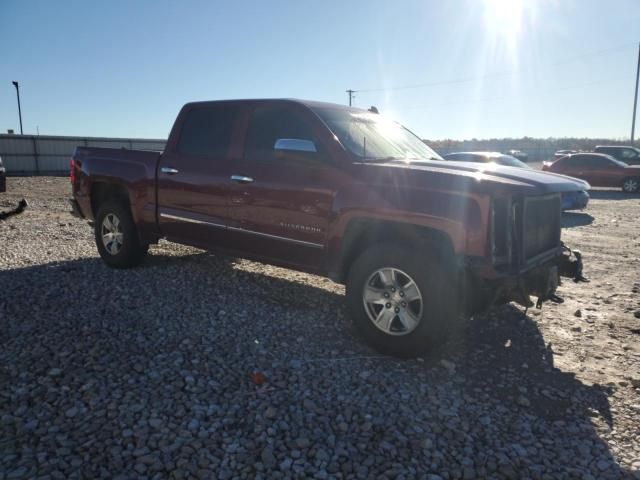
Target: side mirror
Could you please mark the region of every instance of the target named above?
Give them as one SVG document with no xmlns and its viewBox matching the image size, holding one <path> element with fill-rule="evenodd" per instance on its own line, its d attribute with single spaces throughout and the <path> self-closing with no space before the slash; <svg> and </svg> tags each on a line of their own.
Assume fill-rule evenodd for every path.
<svg viewBox="0 0 640 480">
<path fill-rule="evenodd" d="M 317 151 L 316 147 L 313 141 L 300 139 L 294 139 L 283 138 L 276 140 L 274 146 L 274 150 L 277 151 L 299 152 L 312 153 L 316 153 Z"/>
</svg>

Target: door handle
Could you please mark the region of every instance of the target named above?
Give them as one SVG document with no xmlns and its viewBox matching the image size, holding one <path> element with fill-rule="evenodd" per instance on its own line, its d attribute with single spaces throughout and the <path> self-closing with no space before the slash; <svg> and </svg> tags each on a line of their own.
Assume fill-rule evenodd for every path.
<svg viewBox="0 0 640 480">
<path fill-rule="evenodd" d="M 242 175 L 233 175 L 229 178 L 233 181 L 244 184 L 249 183 L 253 183 L 254 179 L 250 177 Z"/>
<path fill-rule="evenodd" d="M 162 167 L 161 170 L 161 172 L 166 174 L 173 175 L 179 173 L 179 170 L 176 169 L 171 167 Z"/>
</svg>

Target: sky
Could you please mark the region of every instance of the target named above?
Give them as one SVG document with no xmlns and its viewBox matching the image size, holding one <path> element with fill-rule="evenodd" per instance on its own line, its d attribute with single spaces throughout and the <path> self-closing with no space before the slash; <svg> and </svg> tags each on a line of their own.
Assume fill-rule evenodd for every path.
<svg viewBox="0 0 640 480">
<path fill-rule="evenodd" d="M 630 136 L 640 25 L 640 0 L 500 0 L 200 1 L 126 0 L 93 1 L 0 0 L 0 132 L 19 128 L 14 80 L 19 81 L 25 134 L 36 134 L 166 138 L 180 106 L 189 101 L 240 98 L 288 97 L 348 104 L 347 89 L 355 90 L 354 106 L 366 108 L 373 105 L 425 139 L 568 136 L 622 138 Z"/>
</svg>

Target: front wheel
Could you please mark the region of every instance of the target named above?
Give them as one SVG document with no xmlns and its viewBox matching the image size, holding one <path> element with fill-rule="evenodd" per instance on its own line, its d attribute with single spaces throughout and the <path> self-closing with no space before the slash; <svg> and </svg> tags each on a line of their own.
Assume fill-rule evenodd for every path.
<svg viewBox="0 0 640 480">
<path fill-rule="evenodd" d="M 403 357 L 414 357 L 442 343 L 447 334 L 454 326 L 457 319 L 457 303 L 454 276 L 439 260 L 425 252 L 418 253 L 419 259 L 412 250 L 390 245 L 379 245 L 366 250 L 353 264 L 349 273 L 346 290 L 348 307 L 358 329 L 369 344 L 382 353 Z"/>
<path fill-rule="evenodd" d="M 640 184 L 640 179 L 637 177 L 628 177 L 623 180 L 622 186 L 622 190 L 627 193 L 634 193 L 638 192 Z"/>
<path fill-rule="evenodd" d="M 95 239 L 98 251 L 105 264 L 115 268 L 129 268 L 140 264 L 148 250 L 148 245 L 140 242 L 136 226 L 128 207 L 124 202 L 114 201 L 109 201 L 101 205 L 95 220 Z"/>
</svg>

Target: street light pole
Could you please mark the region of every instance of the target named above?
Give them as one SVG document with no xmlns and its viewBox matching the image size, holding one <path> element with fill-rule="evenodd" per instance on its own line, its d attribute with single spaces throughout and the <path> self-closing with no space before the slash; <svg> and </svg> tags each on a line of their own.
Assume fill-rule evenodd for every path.
<svg viewBox="0 0 640 480">
<path fill-rule="evenodd" d="M 22 136 L 23 134 L 23 130 L 21 112 L 20 98 L 19 87 L 19 83 L 16 81 L 12 82 L 16 89 L 17 94 L 18 108 L 19 112 L 20 130 Z"/>
<path fill-rule="evenodd" d="M 636 74 L 635 93 L 634 97 L 633 116 L 632 122 L 631 139 L 630 143 L 632 147 L 634 143 L 635 124 L 638 95 L 638 85 L 640 77 L 640 44 L 639 42 L 638 53 L 638 61 Z"/>
</svg>

